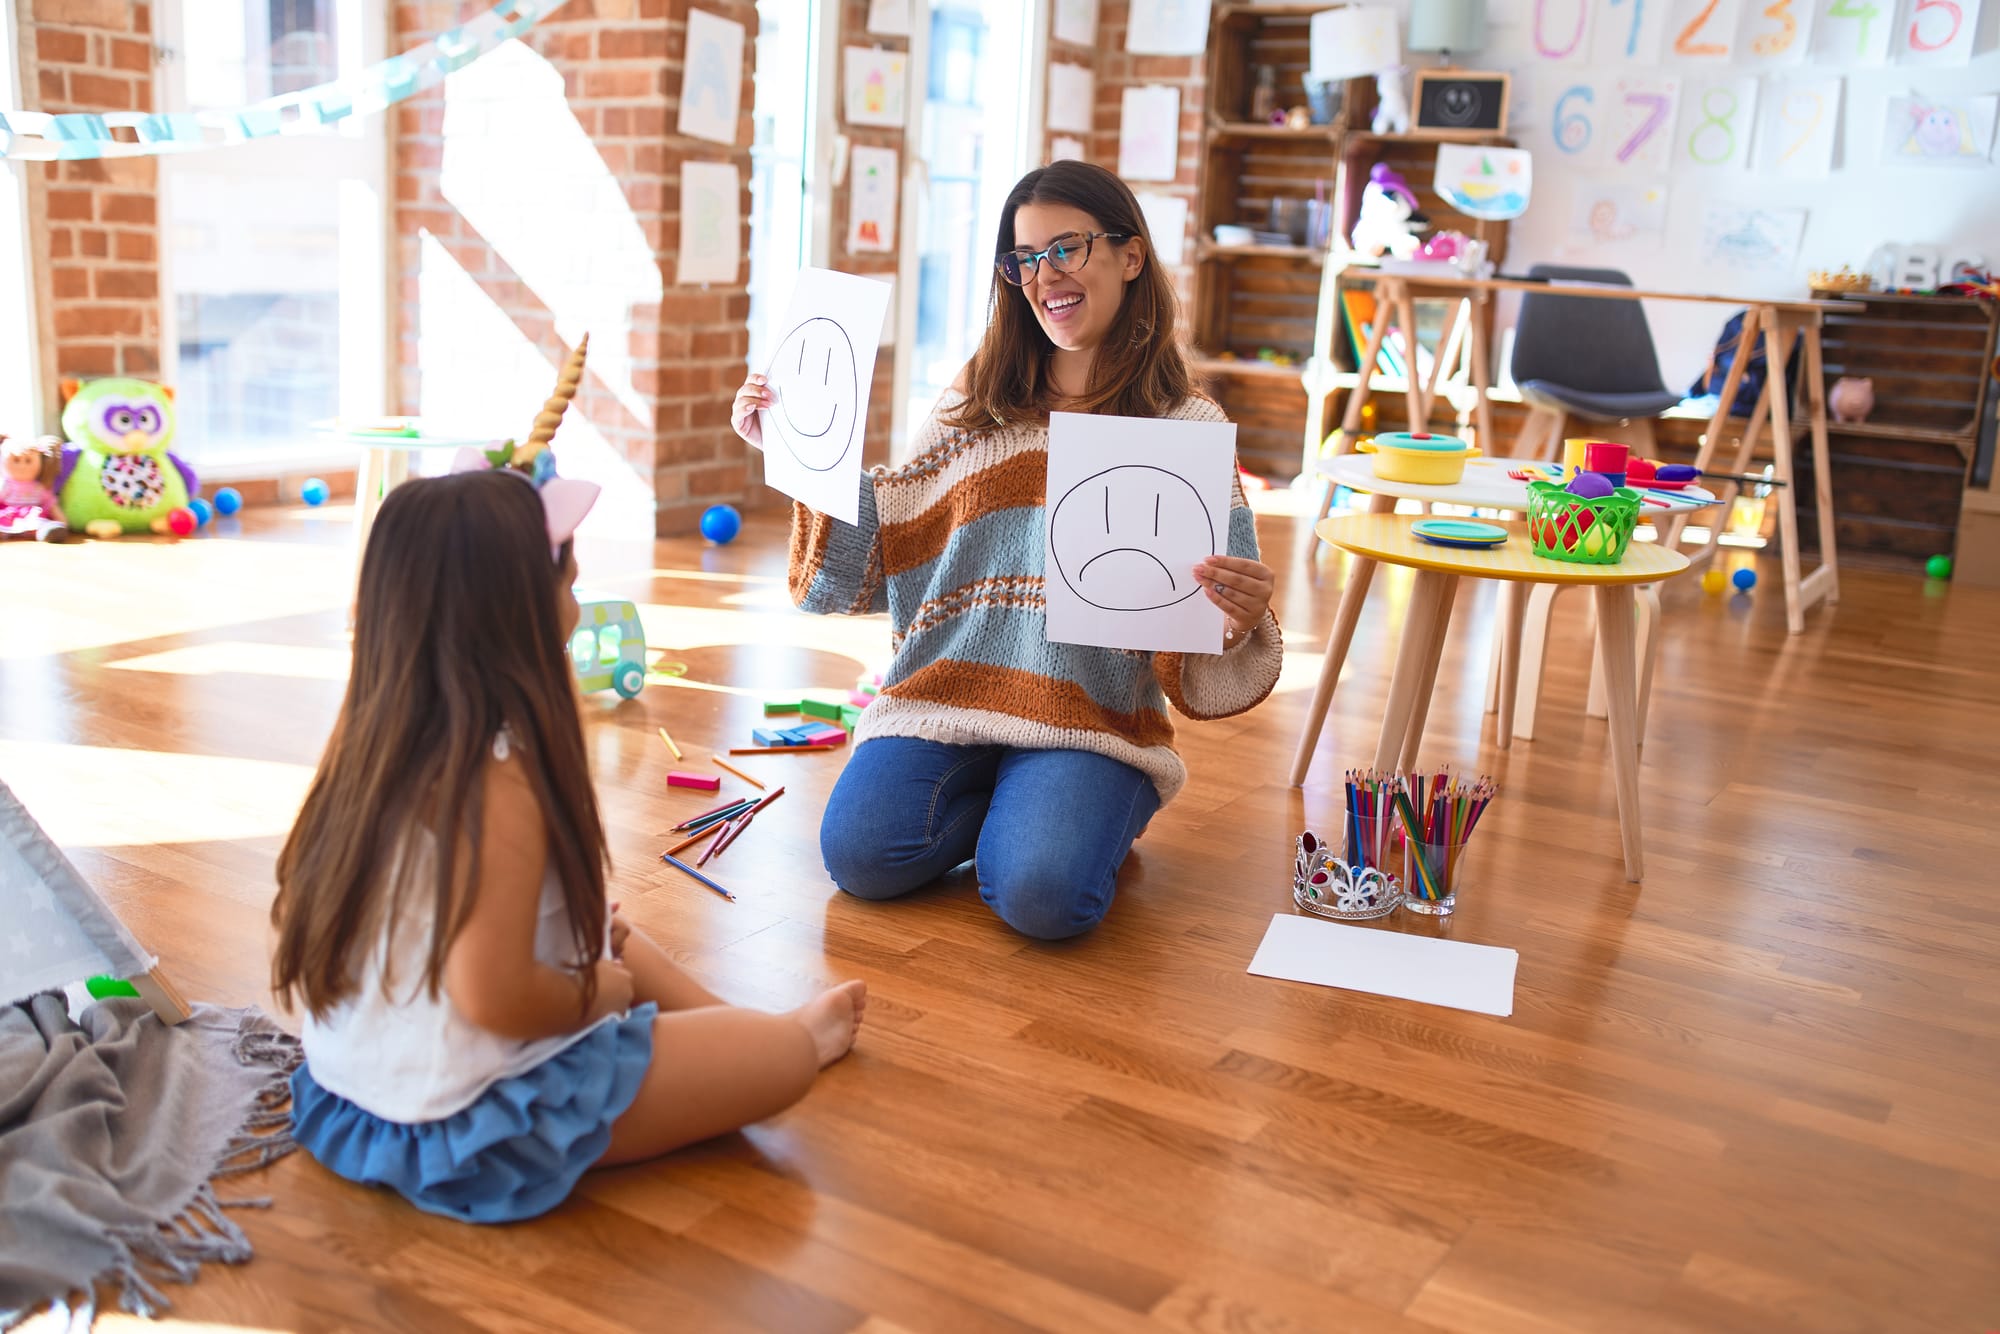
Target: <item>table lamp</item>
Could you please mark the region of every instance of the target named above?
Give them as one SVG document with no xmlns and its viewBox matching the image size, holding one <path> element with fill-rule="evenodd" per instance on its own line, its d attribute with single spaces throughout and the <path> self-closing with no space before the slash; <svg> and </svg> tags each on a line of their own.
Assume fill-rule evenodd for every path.
<svg viewBox="0 0 2000 1334">
<path fill-rule="evenodd" d="M 1412 0 L 1405 44 L 1410 51 L 1433 51 L 1442 53 L 1445 66 L 1451 65 L 1451 51 L 1479 50 L 1485 44 L 1485 0 Z"/>
</svg>

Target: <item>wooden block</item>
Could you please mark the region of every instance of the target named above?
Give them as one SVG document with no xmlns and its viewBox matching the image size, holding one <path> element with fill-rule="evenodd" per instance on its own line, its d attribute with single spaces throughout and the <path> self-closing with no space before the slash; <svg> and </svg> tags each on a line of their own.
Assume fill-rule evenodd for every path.
<svg viewBox="0 0 2000 1334">
<path fill-rule="evenodd" d="M 681 771 L 670 771 L 667 780 L 669 786 L 707 791 L 718 791 L 720 786 L 720 777 Z"/>
<path fill-rule="evenodd" d="M 843 704 L 810 699 L 801 701 L 800 710 L 806 717 L 817 717 L 837 721 L 840 717 Z"/>
<path fill-rule="evenodd" d="M 790 714 L 797 714 L 800 710 L 800 705 L 798 701 L 766 701 L 763 705 L 763 713 L 767 716 Z"/>
</svg>

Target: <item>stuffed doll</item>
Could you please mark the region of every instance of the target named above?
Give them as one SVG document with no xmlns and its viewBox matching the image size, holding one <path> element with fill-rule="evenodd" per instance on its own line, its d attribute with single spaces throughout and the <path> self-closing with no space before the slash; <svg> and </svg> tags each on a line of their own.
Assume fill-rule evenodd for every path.
<svg viewBox="0 0 2000 1334">
<path fill-rule="evenodd" d="M 1363 189 L 1358 217 L 1352 229 L 1351 240 L 1354 249 L 1363 254 L 1377 256 L 1387 253 L 1397 259 L 1409 259 L 1418 247 L 1418 233 L 1427 222 L 1417 211 L 1417 199 L 1402 177 L 1387 165 L 1378 163 L 1371 169 L 1369 183 Z"/>
<path fill-rule="evenodd" d="M 12 441 L 0 434 L 0 537 L 30 537 L 50 543 L 66 540 L 68 531 L 54 486 L 61 462 L 61 442 L 49 436 L 37 441 Z"/>
<path fill-rule="evenodd" d="M 115 537 L 128 532 L 168 533 L 168 515 L 197 492 L 197 477 L 184 461 L 169 452 L 175 425 L 173 394 L 169 387 L 135 379 L 107 378 L 81 384 L 65 379 L 62 424 L 68 441 L 57 489 L 70 523 L 94 537 Z"/>
</svg>

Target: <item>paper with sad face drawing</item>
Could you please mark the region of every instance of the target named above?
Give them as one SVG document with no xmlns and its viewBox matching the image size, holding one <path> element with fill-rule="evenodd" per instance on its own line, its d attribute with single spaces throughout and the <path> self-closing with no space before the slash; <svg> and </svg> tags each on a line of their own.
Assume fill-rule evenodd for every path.
<svg viewBox="0 0 2000 1334">
<path fill-rule="evenodd" d="M 849 523 L 856 523 L 865 428 L 874 366 L 891 287 L 876 279 L 811 268 L 801 271 L 782 327 L 785 331 L 764 371 L 776 403 L 761 413 L 766 482 L 814 510 Z"/>
<path fill-rule="evenodd" d="M 1050 418 L 1046 504 L 1046 630 L 1048 641 L 1140 650 L 1218 653 L 1223 649 L 1223 614 L 1198 587 L 1192 569 L 1207 556 L 1227 553 L 1236 431 L 1234 424 L 1055 413 Z"/>
</svg>

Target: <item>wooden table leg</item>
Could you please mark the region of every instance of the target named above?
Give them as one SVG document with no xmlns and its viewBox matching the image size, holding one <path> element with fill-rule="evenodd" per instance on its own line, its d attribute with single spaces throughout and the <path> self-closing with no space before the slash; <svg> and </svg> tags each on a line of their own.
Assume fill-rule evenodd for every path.
<svg viewBox="0 0 2000 1334">
<path fill-rule="evenodd" d="M 1422 398 L 1422 414 L 1426 423 L 1432 415 L 1440 383 L 1445 377 L 1447 362 L 1453 358 L 1464 301 L 1457 301 L 1451 305 L 1433 363 L 1431 374 L 1427 377 Z"/>
<path fill-rule="evenodd" d="M 1471 378 L 1475 393 L 1475 417 L 1478 446 L 1490 456 L 1494 453 L 1497 442 L 1493 434 L 1489 397 L 1490 381 L 1490 357 L 1487 332 L 1490 298 L 1488 293 L 1481 291 L 1470 313 L 1470 344 Z"/>
<path fill-rule="evenodd" d="M 1415 765 L 1435 687 L 1442 651 L 1455 599 L 1457 576 L 1453 576 L 1453 584 L 1443 595 L 1438 606 L 1432 644 L 1424 674 L 1420 680 L 1412 705 L 1398 767 L 1410 771 Z"/>
<path fill-rule="evenodd" d="M 1352 439 L 1360 428 L 1364 408 L 1372 391 L 1372 377 L 1379 364 L 1380 351 L 1384 343 L 1389 322 L 1390 306 L 1382 287 L 1392 282 L 1384 278 L 1377 283 L 1375 320 L 1363 352 L 1357 364 L 1357 380 L 1355 389 L 1351 391 L 1342 419 L 1343 445 L 1351 451 Z"/>
<path fill-rule="evenodd" d="M 1637 648 L 1638 662 L 1637 709 L 1637 744 L 1643 748 L 1647 733 L 1650 699 L 1655 667 L 1660 650 L 1662 609 L 1658 585 L 1641 585 L 1635 594 L 1639 615 Z"/>
<path fill-rule="evenodd" d="M 1449 599 L 1458 577 L 1438 571 L 1418 570 L 1408 608 L 1374 761 L 1377 770 L 1392 771 L 1399 759 L 1420 682 L 1433 667 L 1439 603 Z"/>
<path fill-rule="evenodd" d="M 1746 310 L 1736 352 L 1726 373 L 1717 410 L 1711 419 L 1697 454 L 1695 467 L 1705 469 L 1711 466 L 1730 417 L 1733 404 L 1742 380 L 1748 357 L 1747 350 L 1755 345 L 1759 308 L 1753 307 Z M 1677 544 L 1688 515 L 1676 514 L 1660 532 L 1660 541 L 1670 549 Z"/>
<path fill-rule="evenodd" d="M 364 448 L 356 480 L 355 525 L 357 540 L 357 567 L 360 553 L 364 553 L 372 526 L 382 502 L 382 491 L 387 472 L 389 456 L 395 451 L 373 447 Z"/>
<path fill-rule="evenodd" d="M 1527 595 L 1517 687 L 1512 734 L 1515 739 L 1533 740 L 1539 697 L 1545 668 L 1547 645 L 1554 601 L 1567 585 L 1536 583 Z"/>
<path fill-rule="evenodd" d="M 1804 344 L 1805 394 L 1811 432 L 1820 566 L 1806 581 L 1808 607 L 1822 596 L 1829 604 L 1838 603 L 1836 528 L 1831 483 L 1825 386 L 1820 324 L 1814 319 L 1803 326 L 1799 335 Z"/>
<path fill-rule="evenodd" d="M 1710 488 L 1717 497 L 1717 504 L 1701 512 L 1711 517 L 1703 545 L 1690 555 L 1691 569 L 1698 571 L 1720 554 L 1721 538 L 1728 526 L 1735 501 L 1742 492 L 1743 484 L 1733 480 L 1721 482 Z M 1769 418 L 1769 398 L 1761 394 L 1741 436 L 1736 452 L 1728 466 L 1730 473 L 1748 475 L 1756 448 Z M 1677 520 L 1684 525 L 1693 512 L 1688 512 Z"/>
<path fill-rule="evenodd" d="M 1798 549 L 1791 428 L 1788 403 L 1789 385 L 1783 370 L 1794 336 L 1772 313 L 1767 311 L 1762 318 L 1768 370 L 1766 389 L 1770 407 L 1775 473 L 1781 485 L 1775 489 L 1781 549 L 1780 553 L 1788 633 L 1800 634 L 1804 627 L 1804 609 L 1800 586 L 1800 553 Z"/>
<path fill-rule="evenodd" d="M 1406 408 L 1410 432 L 1425 432 L 1428 428 L 1417 358 L 1418 343 L 1413 299 L 1407 284 L 1399 281 L 1394 284 L 1396 318 L 1404 338 L 1404 364 L 1406 384 Z"/>
<path fill-rule="evenodd" d="M 1595 590 L 1598 610 L 1597 639 L 1604 663 L 1612 763 L 1627 880 L 1636 884 L 1643 879 L 1642 827 L 1638 779 L 1639 762 L 1636 713 L 1636 618 L 1633 588 L 1629 585 L 1599 585 Z"/>
<path fill-rule="evenodd" d="M 1498 637 L 1501 646 L 1499 670 L 1499 705 L 1496 729 L 1497 746 L 1501 749 L 1510 749 L 1518 689 L 1522 633 L 1527 601 L 1530 595 L 1529 587 L 1517 581 L 1508 580 L 1501 583 L 1499 612 L 1501 619 Z"/>
<path fill-rule="evenodd" d="M 1378 563 L 1370 558 L 1353 555 L 1334 621 L 1330 630 L 1306 725 L 1297 748 L 1290 781 L 1293 787 L 1301 787 L 1307 774 L 1318 739 Z M 1391 513 L 1396 505 L 1395 497 L 1371 493 L 1368 508 L 1369 513 Z"/>
</svg>

